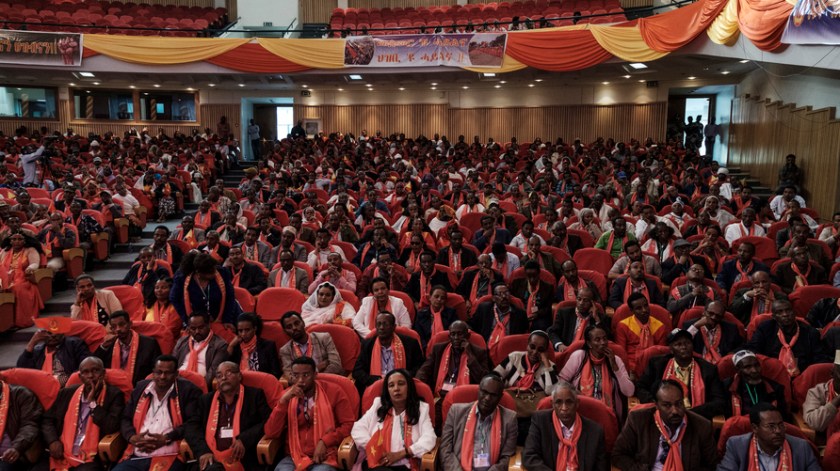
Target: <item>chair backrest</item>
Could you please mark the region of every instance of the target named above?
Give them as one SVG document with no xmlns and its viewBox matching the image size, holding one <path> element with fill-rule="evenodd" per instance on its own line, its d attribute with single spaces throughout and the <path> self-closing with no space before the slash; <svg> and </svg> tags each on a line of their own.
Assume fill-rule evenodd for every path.
<svg viewBox="0 0 840 471">
<path fill-rule="evenodd" d="M 339 289 L 339 291 L 343 300 L 348 303 L 353 307 L 355 311 L 358 311 L 360 307 L 360 301 L 354 292 L 349 290 L 343 289 Z"/>
<path fill-rule="evenodd" d="M 428 385 L 416 378 L 413 378 L 418 394 L 422 400 L 429 405 L 429 411 L 431 422 L 435 424 L 436 408 L 432 391 Z M 366 388 L 362 397 L 362 411 L 363 413 L 371 407 L 375 398 L 381 395 L 384 378 L 381 378 Z"/>
<path fill-rule="evenodd" d="M 792 304 L 796 317 L 805 318 L 811 307 L 818 301 L 825 298 L 836 298 L 840 297 L 840 289 L 826 285 L 813 285 L 800 287 L 794 290 L 789 296 L 789 300 Z"/>
<path fill-rule="evenodd" d="M 106 334 L 106 328 L 97 322 L 78 320 L 73 320 L 71 324 L 71 330 L 65 335 L 79 337 L 86 343 L 91 351 L 95 351 L 102 343 Z"/>
<path fill-rule="evenodd" d="M 306 327 L 307 332 L 319 332 L 328 333 L 331 337 L 339 354 L 343 369 L 348 372 L 352 371 L 360 353 L 361 347 L 359 336 L 352 328 L 338 324 L 317 324 Z"/>
<path fill-rule="evenodd" d="M 556 280 L 554 275 L 550 272 L 544 269 L 540 269 L 540 280 L 545 282 L 553 286 L 556 286 Z M 519 267 L 512 272 L 508 281 L 511 283 L 515 280 L 525 278 L 525 267 Z"/>
<path fill-rule="evenodd" d="M 189 381 L 197 387 L 204 393 L 208 393 L 208 387 L 207 382 L 205 377 L 196 372 L 185 370 L 181 370 L 178 375 L 184 379 Z"/>
<path fill-rule="evenodd" d="M 405 305 L 412 323 L 413 324 L 416 314 L 414 302 L 408 294 L 402 291 L 390 290 L 390 296 L 396 297 L 402 300 Z"/>
<path fill-rule="evenodd" d="M 775 244 L 775 240 L 768 237 L 747 236 L 739 238 L 733 241 L 730 252 L 733 254 L 737 254 L 737 250 L 741 243 L 745 242 L 749 242 L 755 246 L 755 257 L 761 260 L 766 264 L 770 264 L 774 261 L 780 258 Z"/>
<path fill-rule="evenodd" d="M 728 439 L 734 436 L 752 432 L 749 416 L 737 416 L 728 418 L 725 422 L 721 431 L 718 443 L 718 452 L 720 456 L 724 456 L 726 449 L 726 443 Z M 785 423 L 786 433 L 793 436 L 806 440 L 811 446 L 816 456 L 820 456 L 814 444 L 810 442 L 799 427 L 793 424 Z"/>
<path fill-rule="evenodd" d="M 682 328 L 683 324 L 685 323 L 701 317 L 705 309 L 703 306 L 697 306 L 689 309 L 683 312 L 675 326 Z M 737 326 L 739 335 L 743 338 L 746 336 L 745 327 L 742 322 L 729 312 L 725 312 L 723 320 L 725 322 L 731 323 Z"/>
<path fill-rule="evenodd" d="M 474 314 L 480 304 L 486 302 L 493 303 L 493 295 L 484 295 L 477 299 L 475 303 L 472 305 L 471 310 L 470 317 Z M 521 299 L 520 299 L 511 295 L 510 300 L 511 305 L 516 307 L 519 309 L 524 309 L 524 304 Z"/>
<path fill-rule="evenodd" d="M 665 355 L 670 353 L 670 346 L 654 345 L 638 352 L 637 351 L 636 362 L 634 372 L 639 379 L 643 374 L 651 358 L 658 356 Z"/>
<path fill-rule="evenodd" d="M 515 335 L 506 335 L 500 340 L 496 348 L 492 349 L 490 352 L 491 361 L 495 364 L 500 364 L 511 352 L 520 351 L 524 351 L 527 349 L 528 341 L 530 334 L 517 334 Z"/>
<path fill-rule="evenodd" d="M 247 289 L 238 287 L 234 287 L 234 291 L 235 297 L 240 306 L 244 312 L 253 312 L 256 306 L 256 302 L 253 296 Z"/>
<path fill-rule="evenodd" d="M 306 301 L 306 297 L 299 291 L 293 288 L 279 287 L 270 287 L 261 293 L 258 299 L 255 312 L 259 316 L 264 320 L 280 320 L 283 314 L 289 311 L 293 311 L 300 312 L 302 305 Z"/>
<path fill-rule="evenodd" d="M 823 469 L 828 470 L 836 470 L 840 469 L 840 434 L 834 434 L 827 439 L 822 462 Z"/>
<path fill-rule="evenodd" d="M 793 396 L 791 377 L 787 370 L 778 359 L 770 357 L 760 354 L 756 354 L 761 366 L 761 370 L 762 376 L 776 382 L 784 387 L 785 400 L 788 404 L 792 404 Z M 732 362 L 732 353 L 723 357 L 717 364 L 718 375 L 721 380 L 728 379 L 734 377 L 737 371 Z"/>
<path fill-rule="evenodd" d="M 600 301 L 605 303 L 608 298 L 608 291 L 607 287 L 608 285 L 606 277 L 603 273 L 591 270 L 586 270 L 578 269 L 578 277 L 593 283 L 597 289 Z"/>
<path fill-rule="evenodd" d="M 466 303 L 464 299 L 461 295 L 456 293 L 451 292 L 447 294 L 447 298 L 445 302 L 445 306 L 454 309 L 456 313 L 457 318 L 463 321 L 467 321 L 467 314 Z"/>
<path fill-rule="evenodd" d="M 772 314 L 759 314 L 751 319 L 747 327 L 747 339 L 751 339 L 753 335 L 758 326 L 765 321 L 772 320 Z"/>
<path fill-rule="evenodd" d="M 580 415 L 596 422 L 604 428 L 606 451 L 610 452 L 619 434 L 619 430 L 617 418 L 614 412 L 602 401 L 586 396 L 578 395 L 578 412 Z M 551 397 L 550 395 L 541 399 L 537 405 L 537 410 L 548 410 L 552 409 Z"/>
<path fill-rule="evenodd" d="M 479 391 L 479 385 L 474 384 L 470 384 L 456 387 L 446 394 L 441 409 L 441 414 L 444 422 L 448 416 L 448 412 L 453 404 L 470 403 L 477 400 Z M 508 394 L 503 394 L 501 399 L 499 405 L 512 411 L 516 411 L 516 404 L 514 399 Z"/>
<path fill-rule="evenodd" d="M 291 340 L 289 336 L 284 331 L 280 322 L 274 321 L 267 321 L 269 322 L 264 322 L 261 337 L 267 340 L 273 341 L 277 347 L 279 349 Z"/>
<path fill-rule="evenodd" d="M 114 386 L 120 389 L 128 400 L 133 389 L 133 385 L 124 371 L 113 369 L 105 369 L 105 380 L 106 384 Z M 79 373 L 78 371 L 71 374 L 66 383 L 67 386 L 82 384 Z"/>
<path fill-rule="evenodd" d="M 614 263 L 612 256 L 606 250 L 594 248 L 583 248 L 577 250 L 572 258 L 576 263 L 579 269 L 595 271 L 601 273 L 608 273 Z"/>
<path fill-rule="evenodd" d="M 800 375 L 793 379 L 793 396 L 794 404 L 801 406 L 804 402 L 808 390 L 818 384 L 828 381 L 832 376 L 832 371 L 835 366 L 831 363 L 818 363 L 810 366 L 803 371 Z"/>
<path fill-rule="evenodd" d="M 245 386 L 259 388 L 264 391 L 269 407 L 274 408 L 282 395 L 284 389 L 283 384 L 279 382 L 277 378 L 270 374 L 257 371 L 242 371 L 242 382 Z"/>
<path fill-rule="evenodd" d="M 447 329 L 446 331 L 442 331 L 435 334 L 431 337 L 425 351 L 429 354 L 434 345 L 449 341 L 449 332 Z M 470 335 L 469 342 L 473 345 L 482 349 L 487 349 L 486 342 L 482 336 L 476 332 L 470 330 Z"/>
<path fill-rule="evenodd" d="M 349 401 L 354 413 L 358 416 L 360 412 L 360 406 L 361 400 L 357 389 L 352 380 L 344 376 L 328 373 L 318 373 L 317 380 L 331 383 L 341 387 L 346 396 Z"/>
<path fill-rule="evenodd" d="M 157 342 L 163 354 L 171 354 L 174 348 L 176 341 L 169 327 L 161 323 L 140 321 L 134 321 L 131 328 L 139 334 L 154 338 Z"/>
<path fill-rule="evenodd" d="M 113 292 L 115 296 L 119 299 L 120 303 L 125 311 L 129 314 L 130 318 L 135 321 L 143 319 L 145 312 L 145 307 L 143 294 L 137 287 L 129 285 L 114 285 L 103 289 Z"/>
<path fill-rule="evenodd" d="M 0 378 L 11 384 L 25 387 L 33 392 L 38 398 L 45 410 L 49 409 L 56 399 L 60 389 L 60 385 L 57 379 L 50 373 L 45 371 L 25 368 L 11 368 L 0 372 Z"/>
</svg>

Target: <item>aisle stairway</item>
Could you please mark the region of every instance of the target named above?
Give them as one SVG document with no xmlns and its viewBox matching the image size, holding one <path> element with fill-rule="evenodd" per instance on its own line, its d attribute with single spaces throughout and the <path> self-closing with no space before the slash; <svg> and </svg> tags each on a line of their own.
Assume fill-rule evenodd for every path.
<svg viewBox="0 0 840 471">
<path fill-rule="evenodd" d="M 768 200 L 770 196 L 774 194 L 774 189 L 769 187 L 762 186 L 762 183 L 758 180 L 754 178 L 746 171 L 738 167 L 727 167 L 730 176 L 730 180 L 733 184 L 737 181 L 744 179 L 749 186 L 753 188 L 753 196 L 763 200 Z"/>
</svg>

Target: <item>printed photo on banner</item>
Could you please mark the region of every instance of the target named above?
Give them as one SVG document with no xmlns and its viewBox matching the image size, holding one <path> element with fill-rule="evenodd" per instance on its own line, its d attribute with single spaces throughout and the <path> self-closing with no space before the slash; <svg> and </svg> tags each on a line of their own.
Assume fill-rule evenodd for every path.
<svg viewBox="0 0 840 471">
<path fill-rule="evenodd" d="M 459 33 L 454 34 L 369 36 L 347 38 L 345 46 L 345 65 L 352 66 L 385 67 L 421 67 L 436 66 L 500 68 L 503 64 L 507 35 L 503 33 Z"/>
<path fill-rule="evenodd" d="M 833 45 L 840 44 L 840 1 L 836 0 L 825 1 L 821 0 L 797 0 L 796 4 L 792 11 L 782 36 L 781 42 L 788 44 L 818 44 Z"/>
<path fill-rule="evenodd" d="M 82 59 L 82 35 L 75 33 L 62 33 L 4 30 L 0 30 L 0 63 L 45 66 L 80 66 Z"/>
</svg>

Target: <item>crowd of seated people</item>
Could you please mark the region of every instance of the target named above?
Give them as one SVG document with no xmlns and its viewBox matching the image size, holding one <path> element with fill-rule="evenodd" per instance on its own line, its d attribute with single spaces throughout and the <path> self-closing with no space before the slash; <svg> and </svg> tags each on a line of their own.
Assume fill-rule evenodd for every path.
<svg viewBox="0 0 840 471">
<path fill-rule="evenodd" d="M 338 135 L 279 140 L 234 188 L 217 181 L 175 230 L 154 226 L 154 242 L 141 250 L 118 292 L 95 287 L 95 272 L 75 278 L 77 298 L 68 317 L 35 318 L 39 328 L 20 355 L 16 369 L 1 373 L 0 414 L 24 411 L 5 429 L 11 444 L 0 456 L 0 469 L 164 469 L 317 469 L 434 469 L 506 469 L 509 465 L 529 469 L 716 469 L 819 469 L 837 459 L 840 394 L 840 292 L 830 286 L 835 255 L 810 229 L 797 189 L 787 184 L 780 196 L 789 207 L 777 218 L 768 201 L 736 199 L 749 190 L 727 181 L 727 170 L 674 142 L 555 142 L 505 143 L 375 134 Z M 227 146 L 216 137 L 177 136 L 173 145 L 154 138 L 22 135 L 6 142 L 7 161 L 23 161 L 46 141 L 53 161 L 67 172 L 60 188 L 69 192 L 93 161 L 92 140 L 114 152 L 92 184 L 101 194 L 112 185 L 124 194 L 129 179 L 161 175 L 196 159 L 185 147 L 206 150 Z M 41 243 L 8 217 L 11 264 L 27 276 L 26 249 L 52 251 L 62 220 L 41 223 L 49 237 Z M 229 159 L 220 156 L 206 180 L 214 181 Z M 16 218 L 39 212 L 18 198 Z M 48 453 L 28 453 L 37 438 L 45 442 Z M 155 144 L 175 153 L 165 159 L 148 149 Z M 49 176 L 39 172 L 33 181 L 42 188 Z M 8 408 L 7 399 L 28 403 Z M 826 443 L 824 457 L 813 451 Z"/>
</svg>

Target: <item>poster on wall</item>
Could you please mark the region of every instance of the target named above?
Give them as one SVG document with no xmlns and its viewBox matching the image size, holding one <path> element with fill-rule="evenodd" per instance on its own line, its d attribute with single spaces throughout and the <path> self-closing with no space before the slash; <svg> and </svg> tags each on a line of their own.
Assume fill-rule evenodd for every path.
<svg viewBox="0 0 840 471">
<path fill-rule="evenodd" d="M 353 37 L 347 38 L 345 45 L 345 65 L 350 66 L 383 67 L 417 67 L 440 66 L 498 68 L 502 67 L 506 44 L 506 33 L 454 33 L 449 34 L 367 36 Z"/>
<path fill-rule="evenodd" d="M 840 2 L 836 1 L 808 0 L 797 0 L 796 4 L 792 11 L 782 36 L 781 42 L 788 44 L 816 44 L 835 45 L 840 44 Z"/>
<path fill-rule="evenodd" d="M 0 30 L 0 63 L 42 66 L 80 66 L 82 59 L 82 35 L 77 33 L 59 33 L 9 30 Z"/>
</svg>

